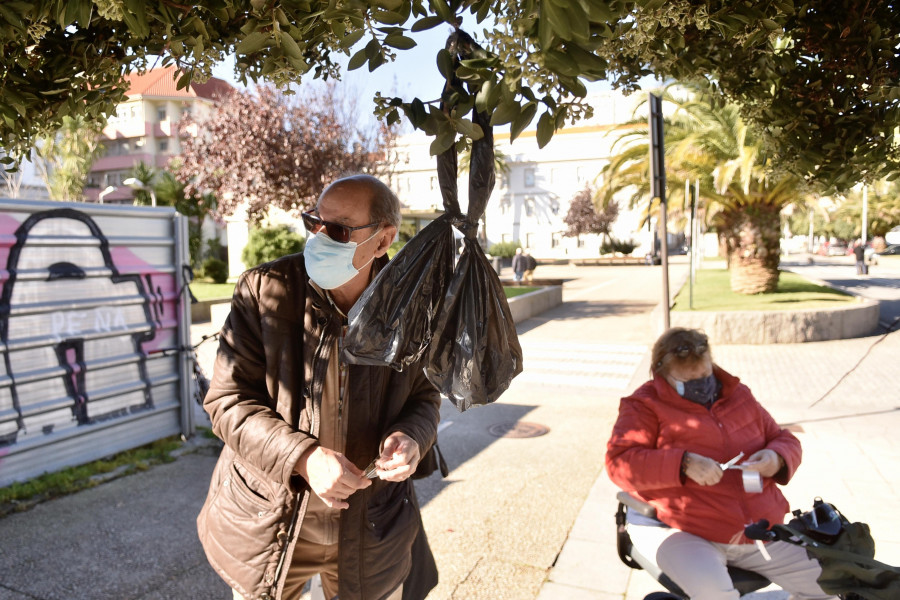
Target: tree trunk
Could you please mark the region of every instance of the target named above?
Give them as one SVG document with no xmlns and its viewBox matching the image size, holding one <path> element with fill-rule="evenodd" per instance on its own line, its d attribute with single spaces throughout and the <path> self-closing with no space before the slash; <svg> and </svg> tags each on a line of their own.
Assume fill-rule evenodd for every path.
<svg viewBox="0 0 900 600">
<path fill-rule="evenodd" d="M 743 206 L 725 215 L 726 227 L 725 235 L 728 248 L 731 288 L 735 293 L 746 294 L 768 293 L 776 290 L 779 276 L 780 244 L 780 207 L 763 204 L 754 204 L 749 206 Z"/>
</svg>

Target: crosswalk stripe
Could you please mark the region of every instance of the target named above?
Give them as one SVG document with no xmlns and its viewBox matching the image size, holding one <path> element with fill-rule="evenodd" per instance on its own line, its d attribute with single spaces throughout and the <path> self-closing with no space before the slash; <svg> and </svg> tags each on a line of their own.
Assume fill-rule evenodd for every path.
<svg viewBox="0 0 900 600">
<path fill-rule="evenodd" d="M 628 386 L 635 371 L 647 351 L 647 346 L 635 345 L 572 343 L 549 341 L 522 341 L 524 371 L 515 380 L 535 384 L 546 384 L 593 388 L 623 389 Z"/>
</svg>

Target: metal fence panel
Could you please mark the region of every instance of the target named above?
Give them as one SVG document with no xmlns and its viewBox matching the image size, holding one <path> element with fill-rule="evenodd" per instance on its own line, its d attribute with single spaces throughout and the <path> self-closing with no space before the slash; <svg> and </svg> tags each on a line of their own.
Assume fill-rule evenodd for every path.
<svg viewBox="0 0 900 600">
<path fill-rule="evenodd" d="M 0 199 L 0 332 L 0 486 L 103 457 L 178 433 L 190 435 L 193 431 L 189 358 L 183 350 L 190 344 L 190 321 L 184 265 L 189 265 L 186 218 L 169 208 L 132 207 Z"/>
</svg>

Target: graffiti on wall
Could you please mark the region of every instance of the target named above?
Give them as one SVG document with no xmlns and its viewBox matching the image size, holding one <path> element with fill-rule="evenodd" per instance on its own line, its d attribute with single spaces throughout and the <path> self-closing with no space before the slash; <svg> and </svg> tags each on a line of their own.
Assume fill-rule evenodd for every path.
<svg viewBox="0 0 900 600">
<path fill-rule="evenodd" d="M 160 272 L 127 247 L 113 247 L 93 219 L 79 210 L 65 208 L 33 213 L 20 223 L 6 214 L 0 224 L 0 251 L 7 252 L 0 296 L 0 447 L 154 409 L 154 377 L 148 356 L 163 343 L 167 331 L 174 328 L 174 275 Z"/>
</svg>

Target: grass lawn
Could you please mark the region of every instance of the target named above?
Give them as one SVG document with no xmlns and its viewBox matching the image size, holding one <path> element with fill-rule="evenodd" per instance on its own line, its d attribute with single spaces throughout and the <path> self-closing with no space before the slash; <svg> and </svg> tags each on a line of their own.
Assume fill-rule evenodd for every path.
<svg viewBox="0 0 900 600">
<path fill-rule="evenodd" d="M 209 282 L 195 281 L 189 285 L 190 289 L 198 301 L 212 300 L 217 299 L 229 300 L 232 296 L 235 283 L 226 283 L 218 284 Z"/>
<path fill-rule="evenodd" d="M 800 276 L 790 272 L 781 271 L 777 290 L 773 293 L 750 295 L 735 294 L 730 288 L 730 272 L 725 269 L 701 269 L 696 274 L 693 292 L 693 310 L 706 311 L 791 310 L 834 306 L 855 302 L 856 298 L 838 290 L 813 283 Z M 677 295 L 673 309 L 677 311 L 688 311 L 690 303 L 689 284 L 687 282 Z"/>
<path fill-rule="evenodd" d="M 229 283 L 219 284 L 195 281 L 190 284 L 190 288 L 198 301 L 213 300 L 230 300 L 234 289 L 234 283 Z M 514 286 L 504 286 L 504 290 L 507 298 L 511 298 L 520 295 L 537 290 L 539 288 L 523 286 L 522 287 Z"/>
<path fill-rule="evenodd" d="M 531 292 L 535 291 L 540 288 L 535 287 L 523 286 L 503 286 L 505 294 L 508 299 L 517 296 Z"/>
</svg>

